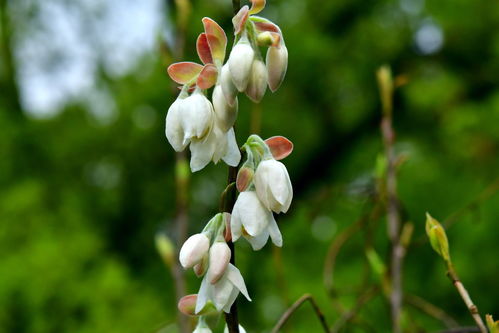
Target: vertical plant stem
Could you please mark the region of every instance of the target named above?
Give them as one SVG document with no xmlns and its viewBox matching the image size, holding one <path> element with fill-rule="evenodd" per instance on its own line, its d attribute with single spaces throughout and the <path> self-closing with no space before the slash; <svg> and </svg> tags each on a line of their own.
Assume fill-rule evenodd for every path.
<svg viewBox="0 0 499 333">
<path fill-rule="evenodd" d="M 228 185 L 226 191 L 223 196 L 223 199 L 221 207 L 221 211 L 231 213 L 236 199 L 236 188 L 234 185 L 237 177 L 238 167 L 229 167 L 228 176 Z M 229 333 L 239 333 L 238 311 L 237 308 L 237 298 L 231 307 L 230 312 L 225 314 L 225 318 Z M 228 241 L 228 245 L 231 251 L 231 257 L 230 262 L 235 266 L 235 259 L 236 255 L 234 245 L 232 241 Z"/>
<path fill-rule="evenodd" d="M 390 271 L 391 283 L 390 298 L 392 325 L 392 331 L 395 333 L 401 333 L 401 326 L 400 322 L 402 303 L 402 260 L 404 256 L 404 248 L 400 242 L 400 226 L 399 203 L 397 193 L 396 168 L 396 158 L 394 150 L 395 133 L 392 124 L 393 102 L 393 85 L 390 67 L 384 66 L 378 70 L 377 74 L 383 113 L 381 124 L 381 129 L 387 165 L 386 178 L 386 190 L 388 233 L 391 243 L 391 256 Z"/>
<path fill-rule="evenodd" d="M 177 236 L 176 253 L 178 258 L 178 253 L 187 236 L 188 222 L 188 193 L 190 176 L 189 171 L 189 167 L 187 161 L 185 152 L 176 153 L 175 175 L 176 191 L 176 210 L 175 227 Z M 174 278 L 176 295 L 177 301 L 186 294 L 186 287 L 184 271 L 177 261 L 175 259 L 172 268 L 172 274 Z M 182 333 L 186 333 L 190 332 L 189 318 L 181 312 L 177 310 L 177 319 Z"/>
<path fill-rule="evenodd" d="M 447 275 L 452 282 L 455 287 L 463 300 L 469 311 L 472 317 L 475 321 L 481 333 L 487 333 L 488 331 L 479 313 L 477 306 L 473 302 L 470 297 L 468 292 L 460 280 L 451 262 L 448 261 L 446 262 L 448 271 Z"/>
</svg>

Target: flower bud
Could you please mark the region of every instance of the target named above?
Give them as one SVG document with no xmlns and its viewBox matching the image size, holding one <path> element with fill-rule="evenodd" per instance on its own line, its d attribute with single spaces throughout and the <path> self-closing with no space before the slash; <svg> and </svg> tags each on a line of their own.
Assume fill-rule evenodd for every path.
<svg viewBox="0 0 499 333">
<path fill-rule="evenodd" d="M 195 234 L 188 238 L 183 245 L 180 251 L 179 256 L 179 260 L 181 264 L 184 268 L 188 268 L 192 267 L 198 263 L 203 259 L 204 255 L 208 253 L 210 242 L 209 238 L 204 234 Z"/>
<path fill-rule="evenodd" d="M 445 231 L 441 224 L 435 219 L 428 214 L 430 213 L 426 213 L 427 220 L 426 221 L 426 232 L 430 240 L 430 243 L 434 250 L 446 261 L 450 261 L 448 241 Z"/>
<path fill-rule="evenodd" d="M 266 90 L 268 77 L 267 71 L 264 62 L 256 58 L 253 62 L 249 80 L 248 85 L 245 91 L 247 96 L 254 102 L 256 103 L 260 102 L 264 95 Z"/>
<path fill-rule="evenodd" d="M 192 295 L 187 295 L 181 298 L 178 303 L 178 307 L 179 311 L 186 315 L 190 316 L 207 315 L 217 313 L 215 308 L 212 302 L 207 302 L 201 311 L 196 315 L 195 310 L 198 294 L 190 294 Z"/>
<path fill-rule="evenodd" d="M 185 103 L 185 99 L 181 94 L 170 107 L 166 115 L 165 132 L 168 141 L 174 149 L 174 150 L 178 152 L 183 151 L 189 142 L 184 140 L 184 132 L 181 123 L 181 116 L 180 112 L 181 106 Z"/>
<path fill-rule="evenodd" d="M 230 106 L 233 106 L 236 102 L 237 93 L 238 93 L 237 89 L 232 80 L 231 72 L 230 71 L 229 66 L 230 65 L 226 64 L 222 67 L 220 77 L 220 84 L 222 88 L 223 93 L 227 102 Z"/>
<path fill-rule="evenodd" d="M 254 57 L 255 53 L 246 36 L 243 34 L 241 38 L 231 51 L 228 61 L 230 71 L 232 80 L 238 91 L 243 92 L 246 88 L 248 83 Z"/>
<path fill-rule="evenodd" d="M 228 131 L 234 124 L 236 120 L 238 111 L 238 104 L 237 97 L 235 97 L 234 102 L 231 106 L 226 99 L 221 85 L 217 84 L 214 89 L 212 96 L 213 104 L 217 122 L 220 128 L 224 133 Z"/>
<path fill-rule="evenodd" d="M 180 108 L 180 122 L 184 131 L 184 139 L 183 144 L 187 144 L 192 139 L 202 139 L 208 134 L 213 124 L 214 119 L 213 115 L 214 115 L 213 107 L 210 101 L 197 89 L 193 94 L 185 99 Z"/>
<path fill-rule="evenodd" d="M 266 59 L 266 64 L 268 75 L 268 82 L 270 90 L 274 92 L 278 89 L 281 84 L 283 80 L 287 70 L 288 60 L 288 52 L 286 47 L 283 42 L 279 47 L 270 47 L 267 52 Z"/>
<path fill-rule="evenodd" d="M 253 179 L 254 174 L 254 170 L 251 168 L 246 166 L 242 166 L 238 172 L 236 180 L 236 184 L 238 192 L 243 192 L 248 188 L 251 183 Z"/>
<path fill-rule="evenodd" d="M 283 163 L 272 159 L 261 161 L 261 163 L 257 167 L 254 178 L 255 189 L 259 199 L 266 208 L 277 213 L 283 212 L 287 212 L 292 201 L 293 193 L 291 182 L 286 168 Z"/>
<path fill-rule="evenodd" d="M 207 277 L 211 284 L 215 284 L 223 275 L 229 263 L 231 256 L 231 252 L 226 242 L 222 241 L 223 242 L 215 242 L 210 249 L 209 256 L 209 267 L 207 273 Z"/>
</svg>

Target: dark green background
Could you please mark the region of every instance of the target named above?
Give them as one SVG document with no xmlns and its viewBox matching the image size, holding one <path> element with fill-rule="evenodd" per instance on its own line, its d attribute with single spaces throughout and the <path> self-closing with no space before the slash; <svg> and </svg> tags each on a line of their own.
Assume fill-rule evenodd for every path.
<svg viewBox="0 0 499 333">
<path fill-rule="evenodd" d="M 397 1 L 323 0 L 272 0 L 261 14 L 281 25 L 289 52 L 289 69 L 283 85 L 274 95 L 268 92 L 261 104 L 261 136 L 285 135 L 295 143 L 294 153 L 285 160 L 296 192 L 290 212 L 277 218 L 284 237 L 282 260 L 284 283 L 278 279 L 279 266 L 270 244 L 259 252 L 252 252 L 247 244 L 237 244 L 238 264 L 254 302 L 240 301 L 240 320 L 249 332 L 269 331 L 286 307 L 305 292 L 313 293 L 331 325 L 338 317 L 321 281 L 325 256 L 330 242 L 369 208 L 372 197 L 376 156 L 383 150 L 379 132 L 380 106 L 374 71 L 385 62 L 391 65 L 395 75 L 403 75 L 409 82 L 395 92 L 394 126 L 397 133 L 396 151 L 408 158 L 399 171 L 399 191 L 407 219 L 415 223 L 414 239 L 404 263 L 404 291 L 420 296 L 444 309 L 463 326 L 472 325 L 471 318 L 446 276 L 443 263 L 424 240 L 424 215 L 427 210 L 437 219 L 444 220 L 476 198 L 497 179 L 499 167 L 499 1 L 450 0 L 426 1 L 418 13 L 407 13 Z M 107 75 L 103 66 L 97 85 L 109 91 L 118 109 L 117 119 L 109 124 L 98 124 L 82 103 L 68 103 L 59 114 L 45 119 L 34 118 L 20 109 L 17 76 L 19 63 L 15 59 L 15 41 L 38 27 L 36 0 L 31 7 L 19 6 L 20 2 L 1 0 L 3 18 L 14 17 L 10 31 L 3 30 L 0 103 L 0 332 L 151 332 L 175 322 L 176 310 L 172 278 L 154 249 L 154 234 L 164 228 L 174 242 L 176 236 L 172 224 L 175 209 L 174 152 L 165 139 L 163 117 L 175 97 L 165 69 L 171 59 L 161 55 L 160 47 L 143 58 L 131 73 L 118 77 Z M 464 212 L 448 232 L 452 254 L 458 273 L 481 311 L 499 316 L 499 244 L 498 239 L 499 195 L 491 195 Z M 222 163 L 192 175 L 190 188 L 189 233 L 197 233 L 218 209 L 218 194 L 224 189 L 227 167 Z M 336 286 L 345 305 L 351 306 L 364 271 L 363 231 L 358 233 L 343 249 L 337 261 Z M 230 33 L 231 6 L 228 1 L 194 1 L 186 39 L 186 60 L 197 61 L 194 45 L 204 15 L 214 18 Z M 386 300 L 378 294 L 359 314 L 361 321 L 347 325 L 346 332 L 390 331 L 389 309 Z M 443 48 L 430 55 L 421 54 L 414 42 L 415 32 L 429 19 L 443 31 Z M 407 331 L 433 331 L 445 328 L 443 324 L 408 306 L 404 322 Z M 319 332 L 321 328 L 308 305 L 298 311 L 288 325 L 295 332 Z M 237 134 L 240 145 L 249 134 L 252 104 L 241 95 Z M 389 256 L 384 216 L 374 226 L 375 249 L 383 259 Z M 153 127 L 141 128 L 134 119 L 145 104 L 155 117 Z M 188 272 L 188 293 L 194 293 L 201 282 Z M 164 14 L 164 22 L 173 22 L 175 15 Z"/>
</svg>

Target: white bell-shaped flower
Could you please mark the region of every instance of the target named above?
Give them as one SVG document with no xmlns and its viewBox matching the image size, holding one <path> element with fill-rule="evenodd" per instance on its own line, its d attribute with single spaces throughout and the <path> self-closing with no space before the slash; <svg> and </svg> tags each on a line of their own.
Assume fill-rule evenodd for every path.
<svg viewBox="0 0 499 333">
<path fill-rule="evenodd" d="M 190 141 L 195 139 L 198 140 L 205 138 L 212 128 L 215 119 L 213 107 L 211 103 L 199 89 L 196 89 L 193 93 L 182 102 L 179 107 L 180 119 L 180 123 L 184 133 L 184 139 L 183 144 L 185 145 Z"/>
<path fill-rule="evenodd" d="M 191 153 L 191 157 L 190 166 L 193 173 L 202 169 L 212 160 L 215 164 L 221 159 L 231 166 L 238 166 L 241 156 L 235 137 L 234 131 L 232 127 L 226 134 L 221 130 L 217 124 L 214 124 L 209 134 L 202 140 L 192 139 L 190 147 Z"/>
<path fill-rule="evenodd" d="M 184 268 L 188 268 L 192 267 L 201 262 L 204 256 L 208 253 L 210 245 L 210 241 L 208 237 L 203 233 L 193 235 L 186 240 L 183 245 L 180 251 L 179 256 L 179 260 L 181 264 Z"/>
<path fill-rule="evenodd" d="M 210 283 L 207 273 L 203 278 L 198 295 L 195 312 L 199 313 L 208 301 L 211 301 L 215 306 L 218 311 L 230 312 L 230 308 L 240 292 L 250 301 L 251 301 L 246 288 L 243 277 L 238 269 L 233 265 L 229 263 L 222 277 L 214 284 Z"/>
<path fill-rule="evenodd" d="M 254 59 L 252 67 L 250 77 L 247 87 L 245 91 L 246 95 L 254 102 L 257 103 L 261 101 L 266 91 L 268 78 L 267 69 L 264 63 L 258 59 Z"/>
<path fill-rule="evenodd" d="M 284 43 L 279 46 L 273 47 L 269 47 L 267 52 L 266 59 L 266 65 L 268 73 L 268 82 L 270 90 L 274 92 L 278 89 L 282 82 L 285 76 L 287 70 L 288 62 L 288 51 Z"/>
<path fill-rule="evenodd" d="M 175 101 L 170 107 L 167 113 L 166 117 L 165 132 L 167 139 L 175 151 L 179 152 L 184 150 L 189 142 L 184 140 L 184 131 L 181 122 L 181 111 L 180 113 L 181 106 L 185 101 L 187 94 L 181 93 Z"/>
<path fill-rule="evenodd" d="M 229 56 L 228 62 L 232 80 L 238 91 L 243 92 L 246 88 L 248 83 L 253 61 L 255 54 L 254 50 L 245 34 L 243 34 L 241 38 L 233 48 Z"/>
<path fill-rule="evenodd" d="M 230 105 L 226 98 L 221 85 L 217 84 L 213 90 L 212 99 L 217 123 L 221 130 L 225 133 L 231 128 L 232 128 L 236 120 L 238 112 L 238 101 L 236 96 L 232 105 Z"/>
<path fill-rule="evenodd" d="M 233 209 L 231 217 L 231 231 L 232 241 L 235 242 L 242 236 L 248 240 L 254 250 L 259 250 L 265 245 L 270 235 L 273 243 L 277 246 L 282 246 L 282 236 L 271 211 L 264 206 L 254 191 L 244 191 L 239 194 Z"/>
<path fill-rule="evenodd" d="M 211 246 L 209 254 L 209 265 L 207 273 L 209 282 L 213 284 L 220 280 L 224 273 L 230 261 L 231 255 L 230 249 L 225 241 L 217 241 Z"/>
<path fill-rule="evenodd" d="M 257 168 L 254 177 L 254 183 L 257 195 L 260 200 L 266 208 L 277 213 L 283 212 L 287 212 L 292 201 L 293 193 L 291 182 L 286 168 L 283 163 L 272 159 L 261 161 Z"/>
</svg>

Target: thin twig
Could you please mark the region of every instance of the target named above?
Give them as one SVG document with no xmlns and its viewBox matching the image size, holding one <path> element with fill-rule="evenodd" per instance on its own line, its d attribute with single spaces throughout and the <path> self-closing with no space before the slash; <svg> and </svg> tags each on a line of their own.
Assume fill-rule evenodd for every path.
<svg viewBox="0 0 499 333">
<path fill-rule="evenodd" d="M 281 317 L 278 322 L 272 330 L 271 333 L 278 333 L 280 329 L 284 326 L 291 316 L 305 301 L 309 301 L 323 328 L 326 333 L 330 332 L 325 318 L 322 312 L 315 301 L 311 294 L 305 294 L 297 300 Z"/>
<path fill-rule="evenodd" d="M 448 270 L 447 275 L 452 282 L 455 287 L 466 305 L 472 317 L 475 321 L 478 327 L 482 333 L 487 333 L 488 331 L 480 315 L 477 307 L 470 298 L 469 294 L 460 280 L 451 262 L 447 260 L 447 268 Z"/>
<path fill-rule="evenodd" d="M 405 295 L 405 299 L 406 303 L 414 307 L 419 309 L 430 316 L 435 318 L 441 321 L 446 326 L 449 328 L 454 328 L 458 326 L 458 323 L 449 315 L 442 309 L 420 297 L 415 295 Z"/>
<path fill-rule="evenodd" d="M 368 289 L 363 293 L 360 296 L 357 300 L 354 306 L 349 310 L 344 312 L 340 318 L 336 321 L 331 329 L 331 333 L 335 333 L 340 331 L 344 326 L 346 324 L 354 318 L 365 304 L 374 297 L 379 290 L 378 286 L 373 286 Z"/>
<path fill-rule="evenodd" d="M 480 332 L 480 329 L 479 329 L 475 327 L 456 327 L 458 328 L 454 328 L 446 330 L 439 331 L 438 333 L 467 333 Z"/>
<path fill-rule="evenodd" d="M 395 134 L 392 123 L 393 105 L 393 85 L 391 71 L 388 66 L 383 66 L 378 70 L 377 75 L 382 105 L 382 112 L 381 129 L 387 165 L 386 182 L 387 218 L 388 233 L 391 243 L 391 265 L 390 274 L 391 288 L 390 299 L 392 323 L 392 331 L 395 333 L 401 333 L 401 322 L 400 324 L 402 305 L 402 261 L 405 251 L 400 242 L 400 234 L 401 224 L 399 210 L 399 202 L 397 192 L 396 167 L 396 156 L 394 150 Z"/>
</svg>

